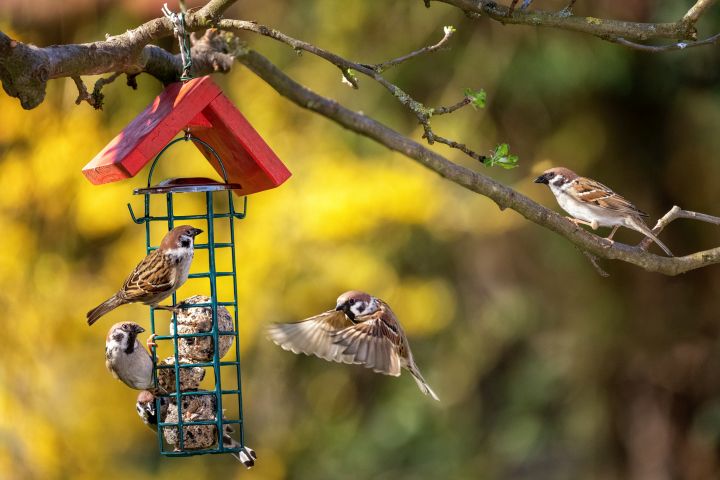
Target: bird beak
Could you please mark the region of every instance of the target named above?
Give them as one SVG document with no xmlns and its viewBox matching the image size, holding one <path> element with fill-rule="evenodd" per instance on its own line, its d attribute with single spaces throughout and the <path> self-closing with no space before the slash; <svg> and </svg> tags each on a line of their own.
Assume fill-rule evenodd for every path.
<svg viewBox="0 0 720 480">
<path fill-rule="evenodd" d="M 338 304 L 335 309 L 336 311 L 340 311 L 344 310 L 345 306 L 345 304 Z"/>
<path fill-rule="evenodd" d="M 543 175 L 541 175 L 534 180 L 534 183 L 548 184 L 549 183 L 544 173 Z"/>
<path fill-rule="evenodd" d="M 203 230 L 195 228 L 193 228 L 190 233 L 194 237 L 204 232 L 203 231 Z"/>
<path fill-rule="evenodd" d="M 138 325 L 134 328 L 135 333 L 141 333 L 145 332 L 145 329 L 142 327 Z"/>
</svg>

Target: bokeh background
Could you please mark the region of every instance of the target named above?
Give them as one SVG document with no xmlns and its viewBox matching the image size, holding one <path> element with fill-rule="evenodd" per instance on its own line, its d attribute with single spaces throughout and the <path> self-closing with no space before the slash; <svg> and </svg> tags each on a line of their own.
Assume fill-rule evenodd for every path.
<svg viewBox="0 0 720 480">
<path fill-rule="evenodd" d="M 0 94 L 0 232 L 0 304 L 3 314 L 0 350 L 0 479 L 154 479 L 225 478 L 270 479 L 708 479 L 720 476 L 720 267 L 710 267 L 671 279 L 619 263 L 602 262 L 612 276 L 603 279 L 569 242 L 391 152 L 287 102 L 241 66 L 216 80 L 294 173 L 285 186 L 250 197 L 248 218 L 237 225 L 242 354 L 247 443 L 259 452 L 258 466 L 249 472 L 229 456 L 159 457 L 155 436 L 135 417 L 135 393 L 111 377 L 104 367 L 104 337 L 112 322 L 134 319 L 147 327 L 147 307 L 122 307 L 88 329 L 84 313 L 112 293 L 144 253 L 143 228 L 132 224 L 125 206 L 147 174 L 98 188 L 86 181 L 79 170 L 162 89 L 154 79 L 141 75 L 137 92 L 118 81 L 107 87 L 104 111 L 73 103 L 78 93 L 71 79 L 50 82 L 46 101 L 34 111 L 23 111 L 16 100 Z M 609 184 L 656 218 L 673 206 L 719 215 L 720 137 L 720 51 L 715 46 L 656 55 L 638 53 L 579 34 L 469 20 L 459 10 L 438 3 L 426 10 L 420 1 L 310 0 L 302 2 L 249 0 L 238 3 L 227 15 L 259 21 L 358 61 L 378 63 L 439 40 L 444 24 L 459 28 L 449 50 L 420 58 L 389 71 L 387 77 L 430 106 L 456 102 L 465 88 L 486 89 L 489 101 L 485 110 L 466 109 L 434 121 L 435 130 L 483 152 L 507 141 L 522 165 L 515 170 L 485 169 L 456 151 L 436 148 L 455 161 L 481 171 L 556 209 L 552 195 L 531 180 L 548 166 L 564 165 Z M 350 288 L 367 290 L 389 301 L 405 326 L 418 364 L 442 401 L 438 404 L 421 395 L 408 375 L 392 378 L 283 351 L 263 338 L 265 324 L 298 320 L 334 306 L 335 297 Z M 5 1 L 0 4 L 0 28 L 16 39 L 41 45 L 92 41 L 121 32 L 159 14 L 161 1 Z M 359 92 L 342 85 L 337 69 L 307 54 L 299 56 L 286 46 L 249 34 L 243 38 L 297 80 L 418 140 L 421 132 L 411 116 L 382 89 L 362 77 Z M 622 2 L 578 2 L 577 13 L 640 21 L 669 21 L 680 17 L 692 2 L 630 0 Z M 720 230 L 709 224 L 677 220 L 661 236 L 677 255 L 719 245 Z M 160 176 L 212 174 L 201 155 L 180 146 L 162 166 Z M 701 32 L 717 32 L 720 16 L 716 7 L 700 23 Z M 636 243 L 638 234 L 622 230 L 617 239 Z M 561 2 L 536 0 L 538 7 L 557 8 Z M 203 293 L 189 283 L 180 294 Z"/>
</svg>

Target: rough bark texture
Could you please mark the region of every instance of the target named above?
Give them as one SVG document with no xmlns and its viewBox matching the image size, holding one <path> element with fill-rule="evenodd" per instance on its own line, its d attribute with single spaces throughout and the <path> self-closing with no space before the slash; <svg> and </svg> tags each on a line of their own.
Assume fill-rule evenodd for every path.
<svg viewBox="0 0 720 480">
<path fill-rule="evenodd" d="M 382 70 L 424 52 L 432 52 L 438 45 L 375 66 L 357 63 L 268 27 L 250 21 L 222 19 L 222 14 L 235 0 L 212 0 L 205 6 L 186 15 L 186 29 L 191 32 L 207 30 L 201 38 L 193 38 L 193 75 L 198 76 L 216 72 L 228 72 L 236 58 L 284 96 L 296 104 L 326 117 L 346 128 L 371 139 L 414 160 L 460 186 L 489 198 L 502 209 L 510 208 L 527 219 L 566 238 L 589 256 L 597 268 L 596 258 L 620 260 L 653 272 L 675 275 L 720 262 L 720 247 L 680 257 L 669 258 L 651 254 L 642 248 L 616 243 L 611 247 L 601 238 L 578 227 L 562 216 L 487 176 L 456 164 L 439 154 L 371 118 L 343 107 L 336 102 L 313 92 L 291 79 L 264 57 L 240 44 L 229 31 L 251 31 L 320 57 L 339 68 L 349 83 L 357 87 L 356 71 L 378 82 L 415 115 L 423 126 L 428 143 L 437 140 L 464 151 L 462 144 L 435 136 L 428 123 L 432 114 L 448 113 L 470 102 L 463 100 L 453 107 L 427 108 L 380 75 Z M 0 31 L 0 79 L 7 94 L 20 100 L 24 109 L 35 108 L 43 101 L 47 82 L 53 78 L 74 77 L 80 91 L 78 102 L 86 100 L 98 109 L 102 105 L 100 89 L 122 72 L 130 77 L 146 72 L 164 83 L 178 81 L 182 67 L 179 57 L 149 43 L 173 34 L 173 23 L 167 18 L 158 18 L 106 40 L 85 44 L 53 46 L 42 48 L 17 42 Z M 568 7 L 560 12 L 508 12 L 507 8 L 488 1 L 458 0 L 437 0 L 456 6 L 472 16 L 483 15 L 503 23 L 552 27 L 581 32 L 639 49 L 686 48 L 696 37 L 695 22 L 716 0 L 699 0 L 678 22 L 648 24 L 574 16 Z M 720 224 L 718 217 L 683 211 L 675 206 L 656 227 L 658 232 L 675 218 L 689 218 Z M 96 84 L 93 95 L 88 94 L 80 76 L 113 72 L 111 77 Z M 651 39 L 688 40 L 686 44 L 655 47 L 634 43 Z M 706 40 L 693 43 L 698 46 L 713 43 Z M 452 33 L 447 32 L 440 44 L 447 41 Z"/>
</svg>

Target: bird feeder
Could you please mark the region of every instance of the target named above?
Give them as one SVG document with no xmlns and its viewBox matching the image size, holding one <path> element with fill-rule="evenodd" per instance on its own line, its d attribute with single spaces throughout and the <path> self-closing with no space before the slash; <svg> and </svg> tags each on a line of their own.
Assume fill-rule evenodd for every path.
<svg viewBox="0 0 720 480">
<path fill-rule="evenodd" d="M 128 206 L 133 222 L 145 226 L 145 253 L 156 249 L 150 227 L 170 230 L 178 225 L 205 222 L 207 242 L 195 244 L 196 255 L 193 264 L 197 268 L 198 252 L 207 251 L 207 267 L 190 274 L 187 285 L 195 285 L 189 279 L 208 279 L 207 298 L 182 305 L 174 292 L 171 303 L 178 307 L 170 319 L 168 331 L 159 331 L 155 308 L 149 308 L 150 331 L 158 342 L 171 342 L 174 355 L 159 364 L 155 347 L 152 352 L 157 387 L 157 377 L 170 378 L 176 384 L 157 395 L 155 412 L 160 412 L 170 404 L 175 408 L 172 419 L 158 417 L 157 432 L 161 455 L 181 456 L 238 452 L 245 447 L 242 400 L 238 314 L 235 221 L 245 218 L 247 211 L 247 195 L 278 186 L 290 177 L 290 173 L 258 134 L 208 76 L 170 85 L 82 170 L 93 184 L 102 184 L 134 176 L 153 159 L 146 186 L 135 190 L 134 194 L 144 196 L 144 212 L 139 216 Z M 203 178 L 174 178 L 153 184 L 153 175 L 159 160 L 167 155 L 169 149 L 182 141 L 195 145 L 220 175 L 220 181 Z M 178 319 L 191 307 L 196 311 L 211 310 L 211 325 L 200 332 L 186 333 Z M 188 388 L 181 384 L 189 369 L 213 369 L 215 386 L 211 389 Z M 209 399 L 216 414 L 209 418 L 189 421 L 182 408 L 199 399 Z M 196 195 L 201 197 L 201 211 L 177 213 L 177 195 Z M 204 426 L 216 433 L 215 441 L 200 448 L 192 443 L 193 430 Z M 209 358 L 188 360 L 183 352 L 183 346 L 203 343 Z M 218 295 L 218 282 L 232 281 L 232 295 L 221 300 Z M 223 440 L 223 434 L 232 430 L 239 433 L 238 444 L 228 445 Z M 230 238 L 217 238 L 221 222 L 226 222 Z M 218 260 L 219 252 L 230 250 L 230 256 L 224 255 L 225 262 Z M 174 376 L 160 375 L 161 369 L 173 369 Z M 230 347 L 230 359 L 222 358 Z M 176 438 L 168 441 L 168 431 Z M 239 209 L 235 204 L 239 196 Z"/>
</svg>

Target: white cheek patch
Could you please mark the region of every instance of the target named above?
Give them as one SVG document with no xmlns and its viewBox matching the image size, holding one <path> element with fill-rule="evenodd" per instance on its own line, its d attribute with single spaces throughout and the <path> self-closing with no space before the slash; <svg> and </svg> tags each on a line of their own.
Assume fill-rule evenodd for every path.
<svg viewBox="0 0 720 480">
<path fill-rule="evenodd" d="M 113 339 L 113 340 L 108 341 L 106 344 L 106 352 L 114 352 L 125 348 L 123 345 L 124 341 L 119 342 Z"/>
<path fill-rule="evenodd" d="M 188 254 L 192 254 L 194 251 L 192 244 L 189 248 L 177 248 L 169 249 L 165 251 L 165 254 L 172 257 L 178 257 L 182 258 L 187 256 Z"/>
</svg>

